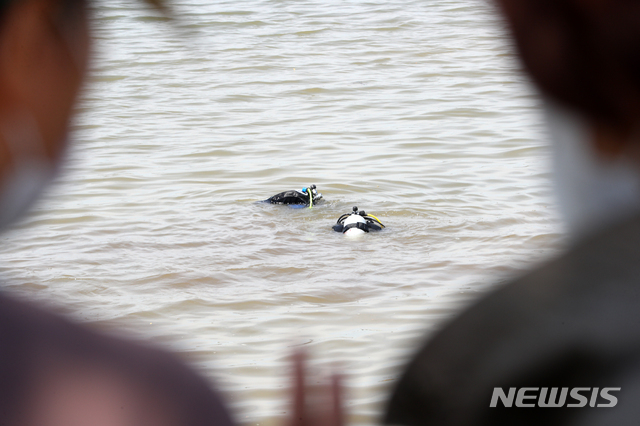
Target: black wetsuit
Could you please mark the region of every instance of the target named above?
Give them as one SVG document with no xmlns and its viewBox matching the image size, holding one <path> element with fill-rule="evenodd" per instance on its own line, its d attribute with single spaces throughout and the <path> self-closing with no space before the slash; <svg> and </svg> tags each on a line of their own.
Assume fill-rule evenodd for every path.
<svg viewBox="0 0 640 426">
<path fill-rule="evenodd" d="M 293 190 L 278 193 L 264 201 L 273 204 L 282 204 L 289 205 L 293 204 L 302 205 L 310 205 L 309 194 Z"/>
</svg>

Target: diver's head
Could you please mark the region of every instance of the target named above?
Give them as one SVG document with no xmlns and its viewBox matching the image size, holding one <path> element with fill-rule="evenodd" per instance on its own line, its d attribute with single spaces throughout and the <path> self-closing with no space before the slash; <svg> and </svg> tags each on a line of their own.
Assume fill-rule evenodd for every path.
<svg viewBox="0 0 640 426">
<path fill-rule="evenodd" d="M 306 187 L 302 188 L 302 193 L 306 194 L 311 197 L 310 200 L 311 204 L 316 202 L 323 198 L 322 194 L 317 191 L 316 186 L 317 185 L 313 184 L 308 187 Z"/>
</svg>

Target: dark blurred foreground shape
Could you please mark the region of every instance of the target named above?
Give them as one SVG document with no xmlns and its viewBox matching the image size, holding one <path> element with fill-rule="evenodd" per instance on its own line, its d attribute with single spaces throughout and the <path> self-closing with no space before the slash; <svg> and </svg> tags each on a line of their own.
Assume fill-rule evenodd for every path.
<svg viewBox="0 0 640 426">
<path fill-rule="evenodd" d="M 391 398 L 386 419 L 387 424 L 412 425 L 556 425 L 575 424 L 618 425 L 637 424 L 640 417 L 640 287 L 640 216 L 582 243 L 567 254 L 486 297 L 450 323 L 430 341 L 411 362 Z M 500 403 L 495 409 L 489 406 L 495 386 L 507 390 L 511 387 L 563 388 L 586 387 L 621 387 L 620 392 L 612 393 L 619 399 L 615 408 L 504 408 Z M 605 404 L 606 400 L 598 398 L 598 403 Z M 567 404 L 578 402 L 567 398 Z M 590 398 L 591 392 L 581 392 Z"/>
<path fill-rule="evenodd" d="M 634 425 L 640 421 L 640 41 L 640 0 L 502 0 L 497 3 L 506 17 L 525 69 L 543 96 L 544 102 L 556 106 L 547 110 L 551 136 L 559 153 L 577 139 L 579 143 L 570 156 L 557 154 L 556 179 L 565 204 L 572 245 L 566 253 L 488 295 L 449 322 L 424 345 L 406 368 L 388 404 L 384 423 L 396 425 Z M 496 387 L 508 392 L 509 388 L 620 388 L 615 407 L 596 407 L 609 402 L 601 397 L 581 408 L 566 406 L 577 401 L 568 398 L 563 408 L 489 407 Z M 540 404 L 536 397 L 525 402 Z M 591 203 L 601 199 L 608 202 Z"/>
<path fill-rule="evenodd" d="M 0 293 L 0 426 L 229 426 L 232 422 L 220 399 L 207 383 L 174 355 L 127 340 L 103 335 L 24 302 L 20 302 Z M 0 228 L 5 228 L 21 216 L 51 180 L 59 166 L 65 149 L 69 123 L 79 91 L 87 71 L 91 42 L 87 5 L 84 0 L 0 0 Z"/>
<path fill-rule="evenodd" d="M 0 294 L 0 424 L 7 425 L 95 426 L 156 425 L 231 425 L 232 423 L 219 398 L 204 380 L 188 368 L 173 355 L 129 341 L 97 334 L 71 322 Z"/>
</svg>

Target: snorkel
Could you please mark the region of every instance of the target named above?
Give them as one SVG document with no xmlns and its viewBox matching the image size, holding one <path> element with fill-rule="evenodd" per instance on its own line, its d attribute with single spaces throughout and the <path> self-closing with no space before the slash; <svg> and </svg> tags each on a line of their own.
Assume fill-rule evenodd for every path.
<svg viewBox="0 0 640 426">
<path fill-rule="evenodd" d="M 316 185 L 314 184 L 309 187 L 302 188 L 302 193 L 308 194 L 309 198 L 309 209 L 313 207 L 314 196 L 314 192 L 317 196 Z M 317 198 L 322 198 L 321 196 Z"/>
<path fill-rule="evenodd" d="M 374 220 L 376 222 L 383 228 L 385 227 L 379 219 L 375 216 L 371 214 L 367 214 L 364 212 L 362 212 L 364 217 L 366 218 L 370 218 Z"/>
</svg>

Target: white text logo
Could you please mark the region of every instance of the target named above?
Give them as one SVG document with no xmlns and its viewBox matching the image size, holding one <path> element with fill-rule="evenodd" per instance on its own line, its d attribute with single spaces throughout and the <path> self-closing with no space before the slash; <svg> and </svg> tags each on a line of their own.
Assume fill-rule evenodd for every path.
<svg viewBox="0 0 640 426">
<path fill-rule="evenodd" d="M 490 403 L 490 407 L 497 407 L 500 401 L 504 407 L 567 407 L 584 407 L 588 405 L 591 407 L 615 407 L 619 399 L 610 393 L 622 390 L 620 387 L 592 388 L 588 387 L 562 388 L 544 388 L 532 387 L 516 388 L 512 387 L 506 392 L 501 388 L 494 388 L 493 394 Z M 609 402 L 603 403 L 598 401 L 599 397 Z"/>
</svg>

